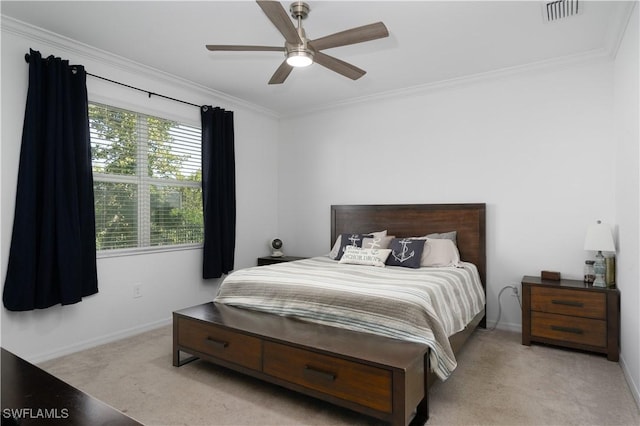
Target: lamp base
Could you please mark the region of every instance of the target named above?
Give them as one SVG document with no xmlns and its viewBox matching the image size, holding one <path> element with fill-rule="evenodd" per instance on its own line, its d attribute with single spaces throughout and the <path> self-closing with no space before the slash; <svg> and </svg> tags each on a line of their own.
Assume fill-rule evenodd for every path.
<svg viewBox="0 0 640 426">
<path fill-rule="evenodd" d="M 604 258 L 601 251 L 598 251 L 595 258 L 594 268 L 595 274 L 595 280 L 592 285 L 596 287 L 606 288 L 607 286 L 605 279 L 606 270 L 606 266 Z"/>
</svg>

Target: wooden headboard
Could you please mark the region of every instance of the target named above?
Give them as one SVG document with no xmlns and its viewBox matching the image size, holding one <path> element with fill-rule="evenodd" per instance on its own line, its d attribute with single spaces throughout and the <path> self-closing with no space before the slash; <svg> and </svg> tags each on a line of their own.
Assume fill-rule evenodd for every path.
<svg viewBox="0 0 640 426">
<path fill-rule="evenodd" d="M 462 260 L 473 263 L 477 266 L 483 286 L 486 290 L 486 233 L 485 222 L 486 204 L 416 204 L 394 205 L 331 205 L 331 245 L 341 233 L 363 233 L 387 230 L 389 235 L 400 237 L 423 236 L 427 234 L 457 231 L 457 243 L 460 254 Z"/>
</svg>

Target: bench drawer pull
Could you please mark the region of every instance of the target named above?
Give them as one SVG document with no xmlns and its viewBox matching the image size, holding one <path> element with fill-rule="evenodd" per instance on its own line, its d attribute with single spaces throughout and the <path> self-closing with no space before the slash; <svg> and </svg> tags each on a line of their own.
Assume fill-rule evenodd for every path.
<svg viewBox="0 0 640 426">
<path fill-rule="evenodd" d="M 229 344 L 228 342 L 216 340 L 210 337 L 207 337 L 204 341 L 206 344 L 217 349 L 223 349 L 227 348 Z"/>
<path fill-rule="evenodd" d="M 334 373 L 321 370 L 313 367 L 307 364 L 304 368 L 304 375 L 309 378 L 320 379 L 327 381 L 335 381 L 337 375 Z"/>
</svg>

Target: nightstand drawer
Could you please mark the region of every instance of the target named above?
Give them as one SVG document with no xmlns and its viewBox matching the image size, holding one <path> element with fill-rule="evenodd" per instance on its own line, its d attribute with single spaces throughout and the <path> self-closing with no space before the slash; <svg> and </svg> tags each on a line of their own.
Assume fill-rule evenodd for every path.
<svg viewBox="0 0 640 426">
<path fill-rule="evenodd" d="M 551 313 L 597 319 L 606 319 L 606 295 L 602 293 L 574 290 L 560 289 L 552 287 L 531 287 L 531 310 L 534 311 Z"/>
<path fill-rule="evenodd" d="M 178 344 L 182 346 L 214 357 L 250 368 L 260 370 L 262 361 L 261 340 L 253 337 L 232 332 L 219 327 L 197 321 L 180 318 L 178 320 Z"/>
<path fill-rule="evenodd" d="M 327 355 L 270 342 L 264 342 L 264 372 L 287 381 L 293 383 L 368 407 L 388 413 L 392 413 L 392 373 L 388 370 L 374 367 Z"/>
<path fill-rule="evenodd" d="M 606 334 L 606 322 L 602 320 L 574 317 L 569 316 L 539 312 L 531 312 L 531 336 L 551 339 L 599 347 L 606 347 L 607 343 Z"/>
</svg>

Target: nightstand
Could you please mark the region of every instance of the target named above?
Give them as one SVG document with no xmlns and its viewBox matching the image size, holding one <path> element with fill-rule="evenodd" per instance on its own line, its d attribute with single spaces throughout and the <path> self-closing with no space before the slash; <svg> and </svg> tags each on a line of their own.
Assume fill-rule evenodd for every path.
<svg viewBox="0 0 640 426">
<path fill-rule="evenodd" d="M 275 257 L 267 256 L 257 258 L 257 265 L 260 266 L 270 265 L 271 264 L 287 262 L 304 259 L 307 257 L 287 256 Z"/>
<path fill-rule="evenodd" d="M 563 279 L 559 281 L 543 280 L 539 277 L 525 276 L 522 280 L 522 344 L 527 346 L 534 342 L 544 343 L 606 354 L 609 360 L 618 362 L 619 356 L 620 312 L 620 293 L 618 289 L 597 288 L 578 280 Z"/>
</svg>

